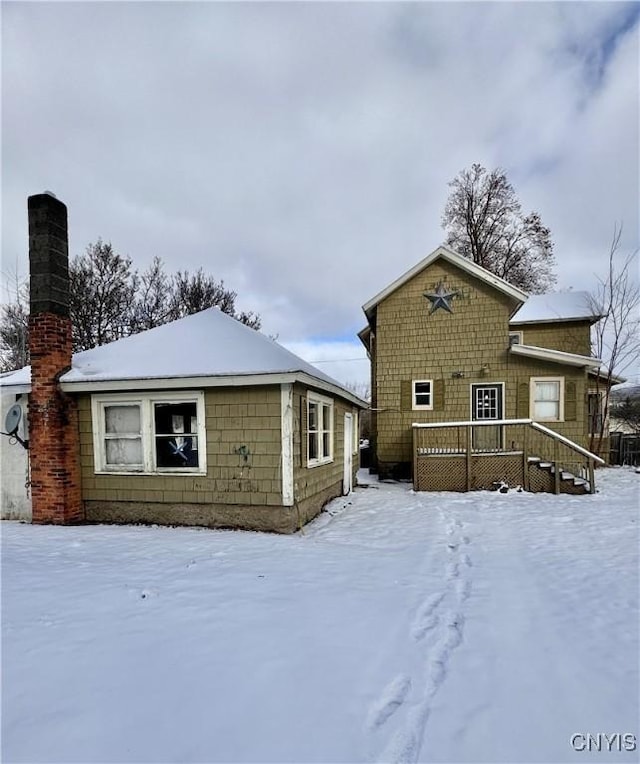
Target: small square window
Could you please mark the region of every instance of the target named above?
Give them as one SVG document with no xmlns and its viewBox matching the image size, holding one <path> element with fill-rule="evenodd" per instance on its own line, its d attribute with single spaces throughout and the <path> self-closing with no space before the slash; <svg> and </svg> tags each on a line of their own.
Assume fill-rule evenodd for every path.
<svg viewBox="0 0 640 764">
<path fill-rule="evenodd" d="M 415 410 L 430 410 L 433 408 L 432 395 L 432 380 L 414 380 L 412 383 L 412 408 Z"/>
<path fill-rule="evenodd" d="M 523 331 L 509 331 L 509 346 L 517 344 L 523 344 Z"/>
</svg>

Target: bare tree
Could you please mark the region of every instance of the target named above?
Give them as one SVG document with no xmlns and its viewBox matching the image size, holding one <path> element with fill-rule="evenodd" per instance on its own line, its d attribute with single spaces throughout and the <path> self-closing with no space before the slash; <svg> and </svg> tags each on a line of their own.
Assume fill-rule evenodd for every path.
<svg viewBox="0 0 640 764">
<path fill-rule="evenodd" d="M 602 397 L 602 406 L 605 413 L 609 407 L 611 385 L 633 362 L 637 362 L 640 355 L 640 285 L 633 277 L 638 251 L 625 256 L 619 252 L 622 232 L 622 226 L 615 225 L 608 256 L 608 265 L 606 275 L 598 280 L 598 285 L 590 298 L 591 306 L 594 312 L 602 317 L 594 327 L 592 341 L 594 355 L 606 364 L 598 370 L 596 381 L 596 394 Z M 605 418 L 601 417 L 597 431 L 591 434 L 590 449 L 600 451 L 607 424 Z"/>
<path fill-rule="evenodd" d="M 132 267 L 132 259 L 119 255 L 110 244 L 99 239 L 95 244 L 90 244 L 84 254 L 75 258 L 70 265 L 70 311 L 72 320 L 74 352 L 92 348 L 214 306 L 251 328 L 259 331 L 261 324 L 260 316 L 255 313 L 235 310 L 236 293 L 199 269 L 195 274 L 179 271 L 172 276 L 166 274 L 162 260 L 156 257 L 148 268 L 140 275 Z M 3 273 L 10 294 L 9 301 L 0 307 L 0 372 L 21 368 L 29 363 L 28 340 L 29 290 L 27 281 L 21 282 L 16 275 L 12 280 Z"/>
<path fill-rule="evenodd" d="M 138 275 L 131 267 L 133 261 L 128 257 L 123 257 L 114 250 L 111 244 L 99 240 L 94 244 L 89 244 L 84 255 L 75 257 L 70 266 L 70 310 L 72 323 L 74 351 L 85 350 L 114 341 L 130 334 L 134 316 L 135 296 L 138 284 Z"/>
<path fill-rule="evenodd" d="M 0 372 L 8 371 L 23 367 L 29 363 L 28 331 L 29 301 L 29 291 L 27 282 L 20 279 L 17 272 L 10 277 L 11 286 L 7 288 L 11 293 L 11 300 L 1 306 L 0 313 Z"/>
<path fill-rule="evenodd" d="M 553 246 L 549 229 L 543 225 L 539 214 L 535 211 L 523 216 L 520 203 L 504 171 L 499 168 L 490 171 L 476 163 L 469 169 L 462 170 L 449 184 L 452 189 L 444 210 L 442 225 L 447 234 L 446 243 L 474 262 L 529 293 L 544 293 L 555 284 Z"/>
<path fill-rule="evenodd" d="M 132 334 L 159 326 L 172 319 L 172 294 L 171 281 L 165 272 L 162 260 L 156 256 L 150 266 L 139 277 L 138 287 L 132 324 Z"/>
<path fill-rule="evenodd" d="M 640 397 L 628 396 L 618 400 L 611 401 L 610 415 L 627 427 L 628 429 L 636 434 L 640 434 Z"/>
<path fill-rule="evenodd" d="M 211 276 L 204 273 L 201 267 L 196 273 L 192 274 L 187 271 L 179 271 L 174 275 L 171 287 L 171 318 L 176 319 L 208 308 L 217 306 L 225 313 L 232 316 L 242 323 L 254 329 L 259 330 L 261 325 L 261 318 L 252 312 L 243 312 L 237 313 L 235 309 L 236 292 L 225 288 L 223 281 L 218 282 Z"/>
<path fill-rule="evenodd" d="M 350 391 L 362 399 L 368 401 L 371 399 L 371 386 L 369 381 L 351 381 L 350 382 L 346 382 L 344 386 Z"/>
</svg>

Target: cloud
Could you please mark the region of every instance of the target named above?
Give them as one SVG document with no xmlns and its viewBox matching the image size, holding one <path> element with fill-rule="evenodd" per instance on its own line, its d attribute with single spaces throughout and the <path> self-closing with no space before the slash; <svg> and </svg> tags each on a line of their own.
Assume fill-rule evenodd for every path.
<svg viewBox="0 0 640 764">
<path fill-rule="evenodd" d="M 625 219 L 625 248 L 638 245 L 638 12 L 634 4 L 510 3 L 444 4 L 4 3 L 2 28 L 3 190 L 2 231 L 3 261 L 27 260 L 26 196 L 50 188 L 69 205 L 72 253 L 78 253 L 101 235 L 143 269 L 158 254 L 170 269 L 203 267 L 238 292 L 238 307 L 262 314 L 264 330 L 288 342 L 311 342 L 317 337 L 353 336 L 365 321 L 359 306 L 437 246 L 445 236 L 439 224 L 451 178 L 472 161 L 505 168 L 526 210 L 538 209 L 556 241 L 559 287 L 590 288 L 592 273 L 601 268 L 615 220 Z"/>
</svg>

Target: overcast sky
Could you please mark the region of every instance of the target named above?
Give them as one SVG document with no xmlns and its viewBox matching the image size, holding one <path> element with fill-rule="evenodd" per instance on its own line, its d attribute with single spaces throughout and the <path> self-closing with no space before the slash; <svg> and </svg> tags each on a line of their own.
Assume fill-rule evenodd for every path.
<svg viewBox="0 0 640 764">
<path fill-rule="evenodd" d="M 603 270 L 615 221 L 624 221 L 623 249 L 630 252 L 639 245 L 639 4 L 635 3 L 42 3 L 2 2 L 2 270 L 27 272 L 26 196 L 50 189 L 68 205 L 72 256 L 101 236 L 143 270 L 157 254 L 170 270 L 202 267 L 239 293 L 238 308 L 260 312 L 265 330 L 309 360 L 365 358 L 355 334 L 365 323 L 361 305 L 443 242 L 440 221 L 451 178 L 474 162 L 505 169 L 526 211 L 537 210 L 554 237 L 559 289 L 590 289 Z M 353 360 L 319 366 L 342 381 L 367 379 L 368 363 Z"/>
</svg>

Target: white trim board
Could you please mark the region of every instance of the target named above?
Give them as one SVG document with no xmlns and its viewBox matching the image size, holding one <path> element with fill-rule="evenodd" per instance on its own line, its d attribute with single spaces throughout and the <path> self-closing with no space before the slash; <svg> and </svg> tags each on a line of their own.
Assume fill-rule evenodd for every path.
<svg viewBox="0 0 640 764">
<path fill-rule="evenodd" d="M 509 349 L 510 352 L 516 355 L 558 363 L 581 367 L 589 367 L 594 368 L 601 365 L 602 361 L 597 358 L 584 356 L 551 349 L 521 344 L 514 344 Z"/>
<path fill-rule="evenodd" d="M 289 383 L 282 383 L 281 388 L 281 456 L 282 478 L 282 506 L 292 506 L 294 502 L 293 452 L 293 385 Z"/>
<path fill-rule="evenodd" d="M 364 409 L 370 407 L 367 402 L 348 391 L 312 376 L 304 372 L 286 372 L 281 373 L 246 375 L 229 375 L 164 378 L 145 378 L 66 382 L 60 382 L 60 387 L 63 391 L 71 393 L 84 392 L 92 392 L 154 390 L 183 389 L 196 388 L 201 389 L 213 387 L 233 387 L 301 383 L 308 387 L 322 390 Z"/>
</svg>

